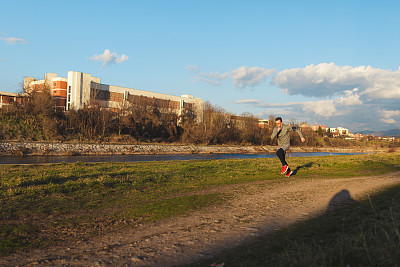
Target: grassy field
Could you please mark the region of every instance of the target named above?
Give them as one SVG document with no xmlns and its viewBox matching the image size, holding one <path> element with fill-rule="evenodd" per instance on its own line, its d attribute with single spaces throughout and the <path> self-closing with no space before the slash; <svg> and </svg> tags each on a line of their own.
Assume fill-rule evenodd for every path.
<svg viewBox="0 0 400 267">
<path fill-rule="evenodd" d="M 23 249 L 47 246 L 70 239 L 84 239 L 111 230 L 131 227 L 136 224 L 155 221 L 225 200 L 230 195 L 214 194 L 196 194 L 199 190 L 231 184 L 237 184 L 254 181 L 282 179 L 278 159 L 261 159 L 239 160 L 230 160 L 151 162 L 86 164 L 82 163 L 41 165 L 33 166 L 24 165 L 0 166 L 0 255 L 5 255 Z M 298 178 L 307 179 L 318 177 L 328 179 L 334 177 L 351 177 L 380 174 L 400 170 L 400 154 L 367 155 L 291 158 L 290 163 Z"/>
</svg>

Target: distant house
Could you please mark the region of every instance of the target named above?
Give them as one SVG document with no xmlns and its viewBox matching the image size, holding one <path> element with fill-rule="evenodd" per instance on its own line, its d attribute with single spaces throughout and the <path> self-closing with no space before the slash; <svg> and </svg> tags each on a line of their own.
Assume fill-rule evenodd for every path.
<svg viewBox="0 0 400 267">
<path fill-rule="evenodd" d="M 337 127 L 337 132 L 341 135 L 348 135 L 349 131 L 348 129 L 341 127 Z"/>
<path fill-rule="evenodd" d="M 299 126 L 301 128 L 311 128 L 311 126 L 305 122 L 301 122 Z"/>
<path fill-rule="evenodd" d="M 320 125 L 321 129 L 325 132 L 327 131 L 327 127 L 324 125 Z"/>
<path fill-rule="evenodd" d="M 360 140 L 364 138 L 364 135 L 360 133 L 358 133 L 354 135 L 354 137 L 356 140 Z"/>
<path fill-rule="evenodd" d="M 258 127 L 264 129 L 264 128 L 268 128 L 269 124 L 269 120 L 267 119 L 259 119 L 258 123 Z"/>
<path fill-rule="evenodd" d="M 312 126 L 311 127 L 313 131 L 317 131 L 319 129 L 319 125 L 316 123 Z"/>
</svg>

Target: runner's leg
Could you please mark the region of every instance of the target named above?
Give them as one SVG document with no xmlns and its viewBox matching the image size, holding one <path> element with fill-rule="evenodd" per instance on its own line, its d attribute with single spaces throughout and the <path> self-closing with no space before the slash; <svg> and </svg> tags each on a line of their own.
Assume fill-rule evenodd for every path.
<svg viewBox="0 0 400 267">
<path fill-rule="evenodd" d="M 282 164 L 282 166 L 288 165 L 287 164 L 287 163 L 285 159 L 285 152 L 281 147 L 276 153 L 276 154 L 280 160 Z"/>
</svg>

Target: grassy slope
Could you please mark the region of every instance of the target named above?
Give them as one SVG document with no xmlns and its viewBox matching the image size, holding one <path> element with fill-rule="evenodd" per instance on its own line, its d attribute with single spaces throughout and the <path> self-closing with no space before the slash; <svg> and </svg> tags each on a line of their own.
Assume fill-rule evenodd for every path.
<svg viewBox="0 0 400 267">
<path fill-rule="evenodd" d="M 226 196 L 219 194 L 181 194 L 228 184 L 238 184 L 251 181 L 280 179 L 278 159 L 252 159 L 247 160 L 180 161 L 164 162 L 112 163 L 87 164 L 83 163 L 33 166 L 0 166 L 0 253 L 5 255 L 23 248 L 42 247 L 69 238 L 86 238 L 94 234 L 100 234 L 104 231 L 126 227 L 139 223 L 153 221 L 179 214 L 223 200 Z M 398 154 L 387 154 L 303 158 L 291 158 L 290 163 L 297 171 L 297 177 L 306 179 L 316 177 L 352 177 L 362 175 L 375 175 L 400 169 L 400 158 Z"/>
</svg>

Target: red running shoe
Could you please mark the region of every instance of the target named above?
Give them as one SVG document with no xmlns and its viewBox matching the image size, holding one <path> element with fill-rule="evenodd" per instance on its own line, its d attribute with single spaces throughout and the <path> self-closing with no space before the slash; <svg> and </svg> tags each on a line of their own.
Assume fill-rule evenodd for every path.
<svg viewBox="0 0 400 267">
<path fill-rule="evenodd" d="M 289 165 L 284 165 L 286 166 L 282 166 L 281 174 L 285 174 L 287 171 L 289 167 L 287 166 Z"/>
<path fill-rule="evenodd" d="M 294 172 L 290 170 L 285 176 L 286 177 L 290 177 L 293 173 Z"/>
</svg>

